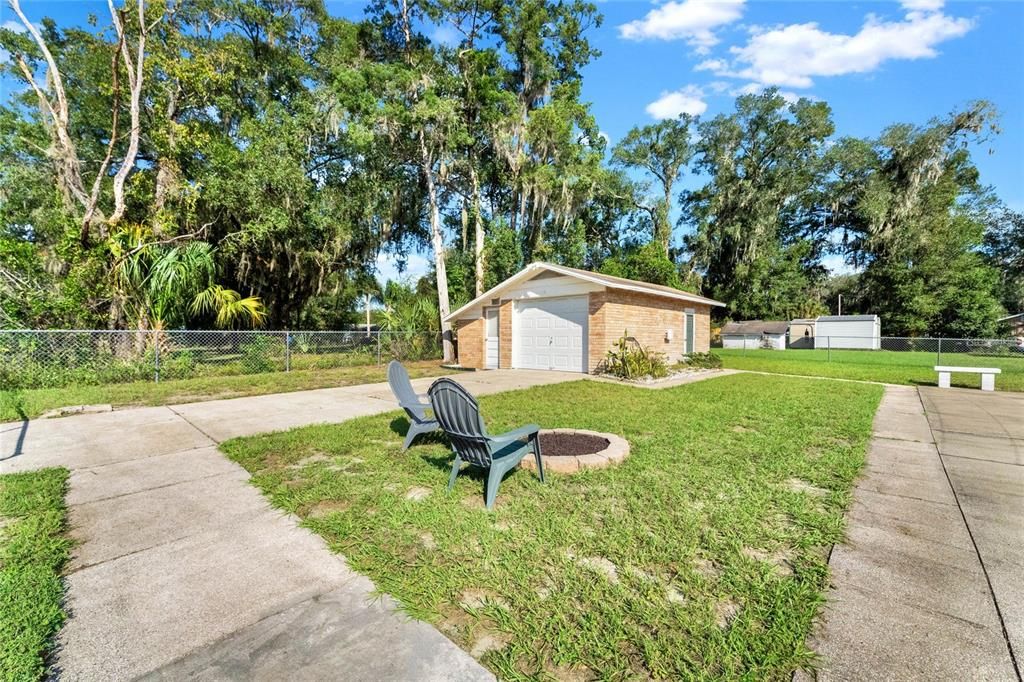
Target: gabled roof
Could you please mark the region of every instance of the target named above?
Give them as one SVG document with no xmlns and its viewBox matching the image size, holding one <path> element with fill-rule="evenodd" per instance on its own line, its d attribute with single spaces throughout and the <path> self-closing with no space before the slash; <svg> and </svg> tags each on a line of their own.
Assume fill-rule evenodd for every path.
<svg viewBox="0 0 1024 682">
<path fill-rule="evenodd" d="M 788 331 L 789 323 L 785 321 L 772 321 L 753 320 L 749 321 L 730 322 L 723 326 L 721 333 L 723 335 L 749 335 L 772 334 L 784 334 Z"/>
<path fill-rule="evenodd" d="M 444 321 L 451 320 L 499 295 L 503 290 L 530 279 L 544 271 L 552 272 L 614 289 L 631 291 L 713 306 L 725 306 L 721 302 L 667 286 L 659 285 L 543 262 L 534 262 L 522 270 L 448 315 Z"/>
</svg>

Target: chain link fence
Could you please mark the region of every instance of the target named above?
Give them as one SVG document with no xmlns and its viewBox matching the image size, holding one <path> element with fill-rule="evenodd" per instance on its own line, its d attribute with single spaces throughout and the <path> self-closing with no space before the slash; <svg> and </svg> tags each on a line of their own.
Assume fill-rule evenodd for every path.
<svg viewBox="0 0 1024 682">
<path fill-rule="evenodd" d="M 242 331 L 176 330 L 109 331 L 100 330 L 0 330 L 0 389 L 54 388 L 76 384 L 99 384 L 322 369 L 366 365 L 380 365 L 394 359 L 405 361 L 438 360 L 442 357 L 441 334 L 418 332 L 340 331 Z"/>
<path fill-rule="evenodd" d="M 899 337 L 804 336 L 791 338 L 787 335 L 765 335 L 725 336 L 716 343 L 716 352 L 726 356 L 748 357 L 752 360 L 759 358 L 773 365 L 810 362 L 839 363 L 864 367 L 899 367 L 914 371 L 933 371 L 934 366 L 997 367 L 1005 374 L 1018 375 L 1024 382 L 1024 338 L 996 339 L 970 339 Z"/>
</svg>

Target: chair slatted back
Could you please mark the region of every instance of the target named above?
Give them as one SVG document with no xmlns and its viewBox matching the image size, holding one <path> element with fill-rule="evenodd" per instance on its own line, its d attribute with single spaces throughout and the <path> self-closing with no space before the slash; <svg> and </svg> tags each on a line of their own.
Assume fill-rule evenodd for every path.
<svg viewBox="0 0 1024 682">
<path fill-rule="evenodd" d="M 440 378 L 433 383 L 428 392 L 435 416 L 441 427 L 446 433 L 462 460 L 481 467 L 490 467 L 492 460 L 490 441 L 480 415 L 478 403 L 466 389 L 456 382 L 447 378 Z"/>
<path fill-rule="evenodd" d="M 409 375 L 403 365 L 396 360 L 392 360 L 389 364 L 387 369 L 388 383 L 400 406 L 406 411 L 408 415 L 420 421 L 427 420 L 426 412 L 419 397 L 413 389 Z"/>
</svg>

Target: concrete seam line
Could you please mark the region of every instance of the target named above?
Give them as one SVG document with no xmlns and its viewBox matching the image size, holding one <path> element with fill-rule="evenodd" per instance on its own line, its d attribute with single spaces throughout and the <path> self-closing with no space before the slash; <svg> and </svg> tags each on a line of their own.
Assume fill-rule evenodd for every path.
<svg viewBox="0 0 1024 682">
<path fill-rule="evenodd" d="M 959 499 L 956 489 L 953 485 L 941 453 L 936 442 L 936 453 L 939 458 L 945 477 L 953 495 L 969 536 L 976 555 L 985 577 L 988 588 L 1000 625 L 1003 638 L 1018 682 L 1022 680 L 1021 673 L 1001 608 L 995 594 L 989 574 L 983 558 L 979 549 L 972 530 Z M 918 390 L 919 399 L 927 417 L 927 410 Z M 931 431 L 931 425 L 929 420 L 929 428 Z M 934 440 L 934 431 L 932 435 Z"/>
<path fill-rule="evenodd" d="M 219 446 L 220 442 L 202 429 L 197 426 L 192 422 L 183 414 L 174 409 L 174 406 L 167 406 L 169 410 L 195 429 L 204 436 L 209 439 L 213 445 Z"/>
</svg>

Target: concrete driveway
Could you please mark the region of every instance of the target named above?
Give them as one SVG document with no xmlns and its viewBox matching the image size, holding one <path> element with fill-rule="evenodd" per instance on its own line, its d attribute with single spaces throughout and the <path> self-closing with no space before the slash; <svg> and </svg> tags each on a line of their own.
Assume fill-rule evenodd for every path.
<svg viewBox="0 0 1024 682">
<path fill-rule="evenodd" d="M 78 680 L 110 680 L 147 676 L 168 678 L 493 680 L 490 673 L 431 626 L 402 616 L 389 598 L 375 599 L 371 582 L 351 569 L 316 536 L 297 526 L 295 519 L 275 511 L 248 481 L 248 473 L 219 453 L 217 443 L 230 438 L 396 410 L 388 385 L 381 383 L 0 425 L 0 474 L 58 465 L 71 469 L 69 495 L 71 532 L 77 543 L 67 576 L 69 618 L 60 635 L 56 666 L 62 678 Z M 457 374 L 458 380 L 477 395 L 580 379 L 578 374 L 532 371 L 502 370 Z M 432 379 L 414 380 L 418 391 L 425 391 Z"/>
<path fill-rule="evenodd" d="M 817 679 L 856 680 L 1020 680 L 1020 664 L 1024 649 L 1024 475 L 1024 394 L 986 393 L 976 390 L 889 386 L 876 416 L 865 475 L 858 482 L 848 520 L 846 541 L 833 549 L 830 561 L 832 585 L 824 611 L 810 644 L 824 659 Z"/>
</svg>

